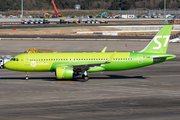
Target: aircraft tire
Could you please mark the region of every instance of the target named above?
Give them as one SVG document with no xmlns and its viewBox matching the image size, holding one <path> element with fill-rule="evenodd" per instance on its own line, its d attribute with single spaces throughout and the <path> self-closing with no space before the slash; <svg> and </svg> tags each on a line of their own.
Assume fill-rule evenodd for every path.
<svg viewBox="0 0 180 120">
<path fill-rule="evenodd" d="M 89 77 L 84 75 L 82 75 L 83 81 L 84 82 L 88 81 L 89 79 Z"/>
<path fill-rule="evenodd" d="M 29 80 L 29 78 L 30 77 L 26 76 L 26 80 Z"/>
</svg>

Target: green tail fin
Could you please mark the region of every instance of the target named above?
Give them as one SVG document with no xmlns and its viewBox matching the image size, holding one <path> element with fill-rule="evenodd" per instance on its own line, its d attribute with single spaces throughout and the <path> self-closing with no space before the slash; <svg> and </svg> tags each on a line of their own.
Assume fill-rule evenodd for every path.
<svg viewBox="0 0 180 120">
<path fill-rule="evenodd" d="M 156 35 L 146 47 L 142 50 L 139 52 L 150 53 L 166 53 L 169 41 L 170 35 L 171 35 L 172 25 L 164 25 L 164 26 Z"/>
</svg>

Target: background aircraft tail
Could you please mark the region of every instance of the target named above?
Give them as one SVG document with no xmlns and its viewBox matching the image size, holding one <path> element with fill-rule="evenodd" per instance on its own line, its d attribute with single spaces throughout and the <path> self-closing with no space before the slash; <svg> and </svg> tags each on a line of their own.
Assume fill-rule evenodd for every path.
<svg viewBox="0 0 180 120">
<path fill-rule="evenodd" d="M 156 35 L 151 41 L 143 50 L 142 50 L 138 52 L 149 53 L 166 53 L 169 41 L 170 35 L 171 35 L 172 25 L 164 25 L 164 26 Z"/>
</svg>

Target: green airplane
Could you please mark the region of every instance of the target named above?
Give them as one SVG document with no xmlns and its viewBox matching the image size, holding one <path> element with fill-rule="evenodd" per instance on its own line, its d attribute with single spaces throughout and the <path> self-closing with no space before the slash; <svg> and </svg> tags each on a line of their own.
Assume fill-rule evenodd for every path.
<svg viewBox="0 0 180 120">
<path fill-rule="evenodd" d="M 26 72 L 26 79 L 29 79 L 29 72 L 55 72 L 55 75 L 57 79 L 71 79 L 76 75 L 80 73 L 82 74 L 83 81 L 88 81 L 89 79 L 87 72 L 112 71 L 117 71 L 128 70 L 143 67 L 173 59 L 176 57 L 174 54 L 168 54 L 166 53 L 172 28 L 172 25 L 165 25 L 156 35 L 144 49 L 138 52 L 106 52 L 105 53 L 106 47 L 100 52 L 96 53 L 92 52 L 84 53 L 31 53 L 21 54 L 14 57 L 8 62 L 5 64 L 5 68 L 15 71 L 21 71 Z"/>
</svg>

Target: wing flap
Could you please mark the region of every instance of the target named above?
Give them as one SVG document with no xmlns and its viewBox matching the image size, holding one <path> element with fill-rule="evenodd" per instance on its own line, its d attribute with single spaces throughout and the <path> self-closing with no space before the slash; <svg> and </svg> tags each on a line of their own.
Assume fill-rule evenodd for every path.
<svg viewBox="0 0 180 120">
<path fill-rule="evenodd" d="M 97 62 L 98 63 L 87 64 L 73 65 L 74 68 L 84 68 L 89 69 L 90 67 L 101 66 L 102 64 L 106 64 L 111 63 L 116 53 L 116 51 L 115 51 L 106 62 L 99 63 Z"/>
</svg>

